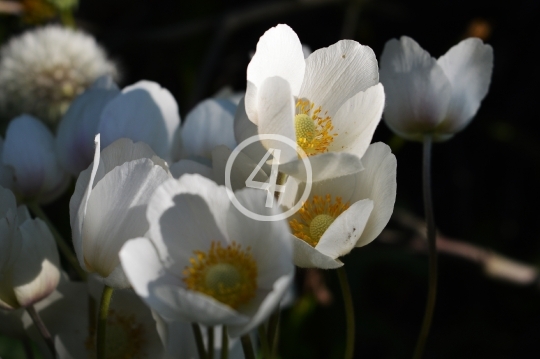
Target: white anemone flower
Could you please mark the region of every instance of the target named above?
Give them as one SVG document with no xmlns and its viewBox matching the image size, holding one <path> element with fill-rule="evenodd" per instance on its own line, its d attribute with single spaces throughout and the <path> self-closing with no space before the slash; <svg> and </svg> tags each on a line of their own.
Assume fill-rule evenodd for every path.
<svg viewBox="0 0 540 359">
<path fill-rule="evenodd" d="M 54 291 L 58 284 L 60 276 L 60 264 L 58 251 L 53 236 L 45 223 L 39 219 L 31 219 L 26 207 L 22 206 L 17 209 L 14 195 L 10 190 L 0 187 L 0 304 L 0 308 L 9 309 L 15 309 L 32 305 L 47 297 Z"/>
<path fill-rule="evenodd" d="M 265 33 L 258 42 L 256 52 L 247 69 L 247 87 L 245 99 L 245 114 L 257 127 L 258 134 L 278 134 L 295 141 L 309 156 L 314 175 L 319 176 L 313 180 L 359 172 L 362 168 L 360 160 L 367 148 L 380 119 L 384 105 L 384 89 L 379 82 L 377 61 L 372 49 L 351 40 L 342 40 L 331 46 L 314 51 L 305 60 L 300 41 L 295 32 L 286 25 L 278 25 Z M 286 146 L 281 150 L 280 171 L 293 176 L 299 175 L 304 166 L 295 151 L 290 151 Z M 272 141 L 262 142 L 266 148 L 282 148 L 283 146 Z M 244 116 L 241 105 L 236 116 Z"/>
<path fill-rule="evenodd" d="M 466 127 L 478 110 L 481 102 L 488 92 L 493 66 L 493 48 L 477 38 L 469 38 L 462 41 L 438 59 L 433 58 L 411 38 L 404 36 L 399 39 L 392 39 L 386 43 L 381 59 L 381 81 L 387 90 L 387 102 L 384 114 L 385 121 L 390 128 L 399 135 L 408 139 L 422 141 L 425 134 L 433 136 L 434 141 L 445 141 Z"/>
<path fill-rule="evenodd" d="M 209 326 L 228 325 L 230 336 L 235 337 L 245 334 L 265 320 L 278 305 L 292 281 L 294 270 L 289 228 L 285 220 L 262 222 L 249 218 L 236 209 L 229 200 L 226 188 L 198 175 L 184 175 L 179 180 L 171 179 L 158 188 L 154 194 L 148 207 L 147 216 L 150 226 L 150 239 L 139 238 L 128 241 L 120 252 L 123 267 L 135 290 L 148 305 L 168 321 L 183 320 Z M 257 214 L 268 215 L 280 213 L 277 208 L 269 209 L 265 207 L 266 196 L 261 190 L 245 189 L 234 193 L 238 201 L 247 209 Z"/>
<path fill-rule="evenodd" d="M 396 193 L 396 160 L 389 147 L 382 143 L 371 144 L 362 159 L 365 169 L 357 173 L 330 179 L 313 183 L 309 198 L 303 204 L 299 211 L 292 216 L 289 221 L 292 233 L 294 249 L 294 263 L 300 267 L 315 267 L 325 269 L 337 268 L 344 265 L 338 258 L 347 254 L 354 248 L 366 245 L 373 241 L 381 232 L 388 222 L 393 211 Z M 305 184 L 301 183 L 298 192 L 302 194 Z"/>
<path fill-rule="evenodd" d="M 55 199 L 63 193 L 69 184 L 69 176 L 60 166 L 54 148 L 54 138 L 50 130 L 39 120 L 29 115 L 21 115 L 10 122 L 7 130 L 0 162 L 11 169 L 12 175 L 12 188 L 17 196 L 27 201 L 32 201 L 40 203 L 46 203 Z"/>
<path fill-rule="evenodd" d="M 82 32 L 55 25 L 51 25 L 28 31 L 19 36 L 12 39 L 0 50 L 0 110 L 8 117 L 18 116 L 22 113 L 29 113 L 50 124 L 55 124 L 66 110 L 72 100 L 86 89 L 99 77 L 108 74 L 116 77 L 117 71 L 114 64 L 107 59 L 104 51 L 96 42 L 94 38 Z"/>
<path fill-rule="evenodd" d="M 124 275 L 118 255 L 119 250 L 128 239 L 144 236 L 150 227 L 146 217 L 146 207 L 154 190 L 170 176 L 166 163 L 153 152 L 147 144 L 141 142 L 135 143 L 127 139 L 121 139 L 106 147 L 100 154 L 100 141 L 99 134 L 96 138 L 96 147 L 93 164 L 79 175 L 73 195 L 70 202 L 70 218 L 74 247 L 81 267 L 88 272 L 98 274 L 108 286 L 116 288 L 130 287 Z"/>
</svg>

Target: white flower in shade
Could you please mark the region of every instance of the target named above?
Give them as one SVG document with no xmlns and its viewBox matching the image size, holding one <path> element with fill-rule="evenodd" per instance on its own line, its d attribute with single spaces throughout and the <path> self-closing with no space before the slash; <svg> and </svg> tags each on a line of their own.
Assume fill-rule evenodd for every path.
<svg viewBox="0 0 540 359">
<path fill-rule="evenodd" d="M 120 252 L 123 267 L 134 289 L 153 310 L 157 311 L 166 321 L 183 320 L 209 326 L 228 325 L 230 336 L 235 337 L 245 334 L 266 319 L 277 306 L 291 283 L 294 272 L 290 234 L 286 221 L 260 222 L 247 217 L 238 211 L 230 202 L 226 188 L 198 175 L 184 175 L 178 180 L 171 179 L 158 188 L 154 194 L 148 207 L 147 216 L 150 226 L 150 239 L 139 238 L 128 241 Z M 246 189 L 235 192 L 236 199 L 251 212 L 264 215 L 277 214 L 278 210 L 265 208 L 266 195 L 263 191 Z"/>
<path fill-rule="evenodd" d="M 90 88 L 74 99 L 58 126 L 55 147 L 58 159 L 62 167 L 74 176 L 78 176 L 78 174 L 89 166 L 93 159 L 95 146 L 94 141 L 95 136 L 98 132 L 99 121 L 103 108 L 115 97 L 121 92 L 110 76 L 100 77 Z"/>
<path fill-rule="evenodd" d="M 362 159 L 365 169 L 357 173 L 313 183 L 309 198 L 303 205 L 290 219 L 294 249 L 294 263 L 300 267 L 316 267 L 326 269 L 336 268 L 344 265 L 338 258 L 347 254 L 354 248 L 363 246 L 368 244 L 378 236 L 387 224 L 393 211 L 396 193 L 396 160 L 389 147 L 382 143 L 371 144 Z M 301 183 L 299 193 L 303 192 L 305 184 Z"/>
<path fill-rule="evenodd" d="M 40 121 L 30 115 L 21 115 L 10 122 L 7 130 L 0 161 L 5 166 L 9 167 L 13 176 L 12 181 L 12 188 L 15 194 L 25 200 L 46 203 L 55 199 L 63 193 L 69 184 L 69 176 L 59 165 L 54 147 L 54 138 L 50 130 Z"/>
<path fill-rule="evenodd" d="M 181 159 L 191 159 L 204 163 L 211 159 L 213 149 L 217 146 L 224 145 L 231 149 L 236 146 L 233 123 L 237 105 L 230 101 L 225 99 L 208 99 L 201 102 L 192 110 L 187 115 L 184 124 L 176 130 L 175 137 L 175 146 L 172 150 L 172 158 L 175 162 Z"/>
<path fill-rule="evenodd" d="M 300 41 L 292 29 L 285 25 L 278 25 L 265 33 L 259 40 L 256 52 L 247 69 L 247 84 L 244 115 L 240 104 L 237 116 L 247 116 L 257 127 L 258 134 L 278 134 L 297 142 L 310 158 L 315 180 L 358 172 L 362 169 L 360 159 L 370 143 L 374 131 L 380 120 L 384 104 L 384 90 L 378 79 L 378 68 L 375 56 L 371 49 L 351 40 L 342 40 L 329 47 L 317 50 L 305 59 Z M 297 177 L 304 168 L 295 151 L 271 141 L 263 141 L 264 147 L 281 148 L 280 171 Z"/>
<path fill-rule="evenodd" d="M 387 90 L 387 102 L 384 114 L 385 121 L 390 128 L 399 135 L 408 139 L 422 141 L 425 135 L 431 135 L 435 141 L 447 140 L 467 126 L 478 110 L 480 103 L 487 93 L 490 84 L 493 65 L 493 48 L 477 38 L 469 38 L 462 41 L 438 59 L 434 59 L 411 38 L 404 36 L 399 40 L 393 39 L 386 43 L 381 59 L 381 81 Z"/>
<path fill-rule="evenodd" d="M 56 123 L 60 118 L 74 98 L 88 87 L 99 77 L 106 74 L 116 75 L 115 65 L 107 60 L 104 50 L 96 43 L 94 38 L 82 32 L 58 26 L 52 25 L 28 31 L 13 39 L 0 50 L 0 109 L 8 118 L 24 113 L 30 113 L 51 124 Z"/>
<path fill-rule="evenodd" d="M 74 248 L 81 267 L 88 272 L 98 274 L 107 285 L 116 288 L 128 287 L 129 283 L 124 275 L 118 255 L 119 250 L 128 239 L 144 236 L 150 227 L 146 218 L 146 207 L 154 190 L 170 176 L 166 163 L 156 155 L 146 144 L 141 142 L 135 143 L 127 139 L 118 140 L 100 152 L 99 134 L 96 138 L 96 146 L 93 163 L 79 175 L 73 196 L 70 201 L 70 218 Z"/>
<path fill-rule="evenodd" d="M 23 206 L 17 209 L 14 194 L 9 190 L 0 186 L 0 307 L 6 309 L 14 309 L 31 305 L 40 301 L 52 293 L 58 284 L 60 276 L 60 265 L 58 252 L 53 236 L 45 223 L 39 219 L 31 219 L 27 209 Z"/>
</svg>

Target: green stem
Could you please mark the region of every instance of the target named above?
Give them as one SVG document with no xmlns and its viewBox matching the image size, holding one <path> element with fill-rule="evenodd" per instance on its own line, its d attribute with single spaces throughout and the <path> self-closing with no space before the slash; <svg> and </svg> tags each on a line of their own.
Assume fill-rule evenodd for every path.
<svg viewBox="0 0 540 359">
<path fill-rule="evenodd" d="M 269 345 L 267 332 L 265 327 L 262 323 L 258 328 L 258 332 L 261 344 L 262 354 L 262 358 L 265 359 L 270 359 L 271 357 L 270 347 Z"/>
<path fill-rule="evenodd" d="M 53 358 L 56 358 L 56 352 L 53 338 L 38 314 L 33 305 L 26 306 L 26 310 L 30 316 L 35 326 L 38 330 L 52 354 Z"/>
<path fill-rule="evenodd" d="M 280 313 L 280 309 L 281 308 L 277 307 L 270 317 L 268 327 L 268 342 L 271 347 L 271 357 L 273 358 L 276 356 L 278 347 L 279 339 L 279 329 Z"/>
<path fill-rule="evenodd" d="M 192 328 L 196 343 L 199 359 L 205 359 L 207 358 L 207 354 L 205 349 L 201 330 L 198 324 L 196 323 L 192 323 Z"/>
<path fill-rule="evenodd" d="M 81 268 L 77 259 L 70 246 L 66 242 L 41 208 L 40 206 L 35 203 L 28 203 L 27 205 L 34 214 L 34 215 L 42 220 L 46 223 L 48 227 L 51 231 L 60 251 L 77 273 L 80 278 L 85 282 L 87 278 L 87 273 Z"/>
<path fill-rule="evenodd" d="M 243 349 L 245 359 L 255 359 L 255 356 L 249 333 L 241 337 L 241 342 Z"/>
<path fill-rule="evenodd" d="M 425 346 L 430 329 L 436 301 L 437 285 L 437 260 L 436 237 L 436 231 L 431 191 L 431 169 L 430 171 L 432 138 L 428 135 L 424 136 L 423 157 L 423 186 L 424 208 L 427 226 L 427 235 L 429 255 L 429 286 L 425 311 L 422 327 L 418 339 L 413 358 L 418 359 L 422 357 Z"/>
<path fill-rule="evenodd" d="M 222 330 L 222 336 L 221 341 L 222 339 L 221 352 L 221 359 L 228 359 L 229 353 L 229 344 L 227 331 L 227 327 L 223 325 Z M 212 359 L 214 358 L 209 358 Z"/>
<path fill-rule="evenodd" d="M 346 318 L 346 325 L 347 329 L 346 340 L 346 346 L 344 358 L 347 359 L 351 359 L 353 358 L 355 342 L 355 319 L 353 302 L 350 287 L 347 278 L 346 272 L 343 266 L 337 269 L 337 273 L 340 285 L 342 292 L 345 310 Z"/>
<path fill-rule="evenodd" d="M 208 352 L 207 357 L 209 359 L 213 359 L 214 357 L 214 328 L 213 326 L 209 326 L 207 329 L 207 336 L 208 342 L 207 349 L 208 347 L 207 354 Z"/>
<path fill-rule="evenodd" d="M 110 305 L 113 292 L 113 288 L 105 285 L 102 293 L 100 306 L 99 313 L 97 331 L 97 359 L 106 359 L 106 335 L 107 321 L 109 310 Z"/>
<path fill-rule="evenodd" d="M 68 9 L 64 10 L 59 10 L 60 19 L 63 25 L 66 27 L 74 29 L 76 28 L 76 25 L 74 17 L 71 9 Z"/>
</svg>

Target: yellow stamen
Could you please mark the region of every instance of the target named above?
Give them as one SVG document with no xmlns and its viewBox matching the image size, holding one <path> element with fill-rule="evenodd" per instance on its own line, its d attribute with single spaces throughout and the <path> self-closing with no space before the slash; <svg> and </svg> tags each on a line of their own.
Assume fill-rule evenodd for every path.
<svg viewBox="0 0 540 359">
<path fill-rule="evenodd" d="M 326 117 L 321 117 L 322 108 L 320 107 L 314 110 L 314 104 L 306 100 L 298 100 L 296 104 L 295 128 L 297 144 L 305 151 L 308 156 L 326 152 L 337 134 L 331 134 L 330 132 L 334 130 L 332 123 L 330 116 L 329 117 L 325 111 L 324 116 Z"/>
<path fill-rule="evenodd" d="M 297 218 L 292 219 L 289 223 L 294 235 L 303 240 L 312 246 L 315 247 L 324 233 L 330 226 L 338 216 L 351 206 L 349 203 L 342 203 L 342 197 L 336 197 L 333 204 L 331 196 L 329 194 L 324 197 L 315 195 L 311 201 L 306 201 L 297 213 Z"/>
<path fill-rule="evenodd" d="M 183 272 L 184 276 L 183 280 L 189 289 L 203 293 L 235 309 L 241 305 L 249 302 L 255 295 L 257 287 L 257 265 L 253 258 L 249 247 L 244 251 L 238 243 L 233 242 L 224 249 L 219 242 L 212 242 L 210 250 L 206 253 L 201 251 L 194 251 L 194 257 L 190 258 L 190 265 Z"/>
</svg>

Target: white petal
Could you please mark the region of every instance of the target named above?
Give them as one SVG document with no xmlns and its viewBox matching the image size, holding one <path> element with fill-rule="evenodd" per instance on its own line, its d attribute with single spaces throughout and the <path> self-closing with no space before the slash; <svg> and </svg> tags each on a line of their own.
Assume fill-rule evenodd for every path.
<svg viewBox="0 0 540 359">
<path fill-rule="evenodd" d="M 40 121 L 33 117 L 28 115 L 22 115 L 12 120 L 8 126 L 2 159 L 4 164 L 12 166 L 16 180 L 14 185 L 17 192 L 27 198 L 32 198 L 44 194 L 54 189 L 58 183 L 65 175 L 64 171 L 59 167 L 54 149 L 54 141 L 53 136 L 49 129 Z"/>
<path fill-rule="evenodd" d="M 343 266 L 343 263 L 338 259 L 333 258 L 319 251 L 310 245 L 306 242 L 292 235 L 291 234 L 294 250 L 294 264 L 299 267 L 304 268 L 310 268 L 333 269 Z"/>
<path fill-rule="evenodd" d="M 4 188 L 0 186 L 0 218 L 5 217 L 8 211 L 11 210 L 12 214 L 17 212 L 17 207 L 15 197 L 12 191 L 8 189 Z"/>
<path fill-rule="evenodd" d="M 288 224 L 285 220 L 273 221 L 260 221 L 248 217 L 234 207 L 229 211 L 227 219 L 229 238 L 235 241 L 244 248 L 250 247 L 252 255 L 257 265 L 258 276 L 257 281 L 258 288 L 271 289 L 278 278 L 293 273 L 294 269 L 292 262 L 292 246 L 289 239 L 290 231 Z M 235 192 L 235 196 L 240 204 L 252 213 L 268 216 L 281 213 L 276 202 L 272 208 L 266 207 L 266 191 L 248 188 Z"/>
<path fill-rule="evenodd" d="M 312 173 L 311 182 L 320 181 L 331 178 L 343 176 L 362 171 L 363 167 L 360 158 L 357 156 L 349 153 L 341 152 L 328 152 L 321 154 L 315 155 L 307 158 L 311 165 Z M 307 177 L 306 167 L 301 159 L 297 159 L 279 166 L 279 170 L 284 173 L 301 180 L 305 182 Z"/>
<path fill-rule="evenodd" d="M 258 127 L 258 133 L 261 135 L 281 135 L 297 143 L 294 125 L 295 102 L 288 82 L 279 77 L 272 77 L 264 80 L 258 93 L 258 104 L 257 109 L 259 118 Z M 268 149 L 281 149 L 281 162 L 286 162 L 297 157 L 296 150 L 282 141 L 266 140 L 262 140 L 263 145 Z"/>
<path fill-rule="evenodd" d="M 212 178 L 212 168 L 198 162 L 186 159 L 178 161 L 170 166 L 170 171 L 173 177 L 177 179 L 181 177 L 182 175 L 187 174 L 199 174 L 207 178 Z"/>
<path fill-rule="evenodd" d="M 452 92 L 450 83 L 439 64 L 411 38 L 403 36 L 400 40 L 392 39 L 386 43 L 381 58 L 380 79 L 384 86 L 386 94 L 386 103 L 384 118 L 389 127 L 398 134 L 410 139 L 421 140 L 423 133 L 433 131 L 445 117 Z"/>
<path fill-rule="evenodd" d="M 208 99 L 198 104 L 187 116 L 182 128 L 182 140 L 184 147 L 183 156 L 196 156 L 210 158 L 212 149 L 219 145 L 224 145 L 232 149 L 237 145 L 234 136 L 234 128 L 233 124 L 236 107 L 232 102 L 225 100 L 220 100 Z"/>
<path fill-rule="evenodd" d="M 352 200 L 368 198 L 374 201 L 374 207 L 365 228 L 356 245 L 358 247 L 366 245 L 375 239 L 382 231 L 390 219 L 394 206 L 396 194 L 396 170 L 397 164 L 396 159 L 387 145 L 381 142 L 370 145 L 362 160 L 366 169 L 356 175 L 357 181 Z"/>
<path fill-rule="evenodd" d="M 334 118 L 332 118 L 333 131 L 338 134 L 327 150 L 332 151 L 340 152 L 342 151 L 351 153 L 361 158 L 370 144 L 375 130 L 380 121 L 384 106 L 384 99 L 385 99 L 383 86 L 380 83 L 369 88 L 364 92 L 360 92 L 351 98 L 340 107 Z"/>
<path fill-rule="evenodd" d="M 256 51 L 247 69 L 247 78 L 248 84 L 246 92 L 246 111 L 249 116 L 250 120 L 257 124 L 258 122 L 256 107 L 258 107 L 255 94 L 267 78 L 278 76 L 284 79 L 290 84 L 291 90 L 293 95 L 298 95 L 304 75 L 305 68 L 306 67 L 301 44 L 295 32 L 287 25 L 280 24 L 268 30 L 260 39 L 257 45 Z"/>
<path fill-rule="evenodd" d="M 315 107 L 322 107 L 323 112 L 327 111 L 330 116 L 335 115 L 342 104 L 359 92 L 364 91 L 378 83 L 379 79 L 377 61 L 373 50 L 367 46 L 360 45 L 358 42 L 350 40 L 341 40 L 327 48 L 321 48 L 312 53 L 306 60 L 306 73 L 298 98 L 305 98 L 315 104 Z"/>
<path fill-rule="evenodd" d="M 14 265 L 12 278 L 14 290 L 17 299 L 21 306 L 27 306 L 36 303 L 50 294 L 57 287 L 60 277 L 60 264 L 58 251 L 53 236 L 45 223 L 39 219 L 29 219 L 22 224 L 19 228 L 21 235 L 22 243 L 22 247 L 17 261 Z"/>
<path fill-rule="evenodd" d="M 147 231 L 149 226 L 145 216 L 147 204 L 154 190 L 162 183 L 169 178 L 168 173 L 148 159 L 141 159 L 125 163 L 106 174 L 95 186 L 90 195 L 83 226 L 83 247 L 84 259 L 88 266 L 103 277 L 107 277 L 115 268 L 119 264 L 118 253 L 122 245 L 129 239 L 144 235 Z"/>
<path fill-rule="evenodd" d="M 354 248 L 364 229 L 373 208 L 373 201 L 368 199 L 364 199 L 351 204 L 351 206 L 336 218 L 324 233 L 319 242 L 315 247 L 315 249 L 328 256 L 333 258 L 337 258 L 349 253 Z"/>
<path fill-rule="evenodd" d="M 154 193 L 148 206 L 147 217 L 150 224 L 150 234 L 154 244 L 161 258 L 168 267 L 181 273 L 188 264 L 194 250 L 200 250 L 205 251 L 209 249 L 212 241 L 224 242 L 226 234 L 226 213 L 230 205 L 229 199 L 222 186 L 221 190 L 214 182 L 199 175 L 186 174 L 178 180 L 171 179 L 162 184 Z"/>
<path fill-rule="evenodd" d="M 94 153 L 94 138 L 97 133 L 100 115 L 104 107 L 115 97 L 121 92 L 115 87 L 110 89 L 98 88 L 92 87 L 76 98 L 72 103 L 58 126 L 55 147 L 59 162 L 69 173 L 76 176 L 83 170 L 87 168 L 93 159 Z"/>
<path fill-rule="evenodd" d="M 116 140 L 125 137 L 137 141 L 147 142 L 159 157 L 167 159 L 170 155 L 170 148 L 172 144 L 173 135 L 180 123 L 177 104 L 169 91 L 152 82 L 146 81 L 141 81 L 133 85 L 126 87 L 121 94 L 108 103 L 101 114 L 98 130 L 102 137 L 103 146 L 107 146 Z"/>
<path fill-rule="evenodd" d="M 452 98 L 449 105 L 447 115 L 445 119 L 438 128 L 438 132 L 448 133 L 452 134 L 459 131 L 464 128 L 476 113 L 482 100 L 486 95 L 489 88 L 493 66 L 493 50 L 491 46 L 484 44 L 479 38 L 468 38 L 453 47 L 437 61 L 452 85 Z"/>
</svg>

